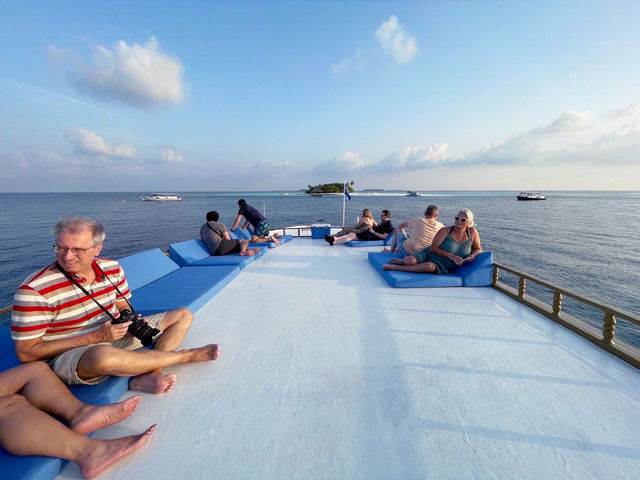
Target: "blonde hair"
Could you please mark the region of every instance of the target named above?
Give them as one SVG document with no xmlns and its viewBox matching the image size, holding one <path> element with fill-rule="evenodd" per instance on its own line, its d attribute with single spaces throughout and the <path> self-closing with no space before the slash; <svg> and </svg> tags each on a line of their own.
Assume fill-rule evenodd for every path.
<svg viewBox="0 0 640 480">
<path fill-rule="evenodd" d="M 471 210 L 464 208 L 459 211 L 459 213 L 463 213 L 467 216 L 467 220 L 466 224 L 468 228 L 471 227 L 475 227 L 476 225 L 474 222 L 474 215 Z"/>
<path fill-rule="evenodd" d="M 364 217 L 370 218 L 373 219 L 373 217 L 371 211 L 368 209 L 364 209 L 362 215 Z"/>
</svg>

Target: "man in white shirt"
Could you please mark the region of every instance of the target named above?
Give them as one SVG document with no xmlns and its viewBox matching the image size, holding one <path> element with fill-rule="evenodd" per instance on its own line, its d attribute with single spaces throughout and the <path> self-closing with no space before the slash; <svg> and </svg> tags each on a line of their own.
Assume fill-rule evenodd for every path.
<svg viewBox="0 0 640 480">
<path fill-rule="evenodd" d="M 434 205 L 429 205 L 425 212 L 424 217 L 419 217 L 403 222 L 394 232 L 394 237 L 390 249 L 385 248 L 383 251 L 388 252 L 398 252 L 404 257 L 410 255 L 431 245 L 434 236 L 444 226 L 441 222 L 437 221 L 438 213 L 438 207 Z M 411 229 L 411 234 L 407 235 L 405 228 Z"/>
</svg>

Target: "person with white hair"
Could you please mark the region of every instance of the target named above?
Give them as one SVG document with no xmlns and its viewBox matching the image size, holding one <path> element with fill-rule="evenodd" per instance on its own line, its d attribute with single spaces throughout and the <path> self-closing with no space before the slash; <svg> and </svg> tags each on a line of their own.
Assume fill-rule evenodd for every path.
<svg viewBox="0 0 640 480">
<path fill-rule="evenodd" d="M 482 250 L 479 234 L 475 226 L 473 213 L 468 209 L 461 209 L 455 217 L 454 225 L 442 228 L 436 234 L 432 242 L 431 246 L 400 259 L 391 259 L 389 263 L 382 266 L 382 270 L 394 270 L 420 273 L 443 274 L 448 273 L 464 263 L 472 262 Z"/>
</svg>

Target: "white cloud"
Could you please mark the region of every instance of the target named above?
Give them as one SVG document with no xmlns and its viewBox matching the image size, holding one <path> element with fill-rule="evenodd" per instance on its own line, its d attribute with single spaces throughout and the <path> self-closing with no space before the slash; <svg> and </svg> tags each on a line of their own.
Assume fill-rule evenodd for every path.
<svg viewBox="0 0 640 480">
<path fill-rule="evenodd" d="M 415 37 L 407 33 L 402 25 L 398 22 L 398 18 L 394 15 L 390 15 L 388 20 L 383 22 L 376 31 L 375 34 L 384 51 L 394 57 L 397 62 L 404 63 L 408 62 L 418 51 L 417 45 Z"/>
<path fill-rule="evenodd" d="M 75 148 L 75 152 L 84 155 L 101 156 L 105 156 L 113 158 L 132 158 L 136 152 L 134 147 L 122 144 L 114 147 L 109 146 L 103 138 L 99 136 L 93 131 L 80 127 L 74 127 L 71 131 L 65 134 L 65 138 L 71 142 Z"/>
<path fill-rule="evenodd" d="M 165 163 L 183 163 L 184 161 L 183 154 L 176 152 L 173 149 L 169 148 L 163 151 L 160 156 L 160 160 Z"/>
<path fill-rule="evenodd" d="M 360 49 L 357 49 L 355 53 L 351 56 L 345 58 L 338 63 L 331 65 L 331 71 L 332 75 L 337 76 L 344 75 L 348 71 L 355 68 L 360 69 L 364 67 L 364 62 L 361 57 L 360 53 Z"/>
<path fill-rule="evenodd" d="M 323 176 L 342 175 L 350 174 L 357 171 L 365 166 L 366 164 L 360 156 L 352 152 L 346 152 L 330 161 L 318 164 L 312 169 L 312 174 Z"/>
<path fill-rule="evenodd" d="M 130 45 L 123 41 L 119 42 L 111 49 L 99 45 L 93 56 L 93 66 L 77 62 L 69 70 L 70 81 L 81 91 L 96 98 L 120 101 L 139 108 L 150 109 L 162 104 L 180 105 L 186 96 L 185 87 L 183 83 L 183 66 L 179 60 L 162 51 L 156 38 L 152 36 L 145 45 L 134 44 Z M 50 56 L 59 57 L 59 51 L 50 46 Z"/>
</svg>

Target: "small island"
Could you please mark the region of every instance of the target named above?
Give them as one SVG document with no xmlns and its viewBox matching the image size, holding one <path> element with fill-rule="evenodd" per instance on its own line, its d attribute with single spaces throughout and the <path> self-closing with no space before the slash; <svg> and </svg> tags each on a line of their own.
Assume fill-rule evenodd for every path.
<svg viewBox="0 0 640 480">
<path fill-rule="evenodd" d="M 309 185 L 305 192 L 307 194 L 314 196 L 320 196 L 324 194 L 339 194 L 343 193 L 344 183 L 342 182 L 336 182 L 334 183 L 320 184 L 315 186 Z M 351 194 L 355 191 L 351 186 L 355 183 L 352 181 L 348 183 L 347 182 L 346 187 Z"/>
</svg>

